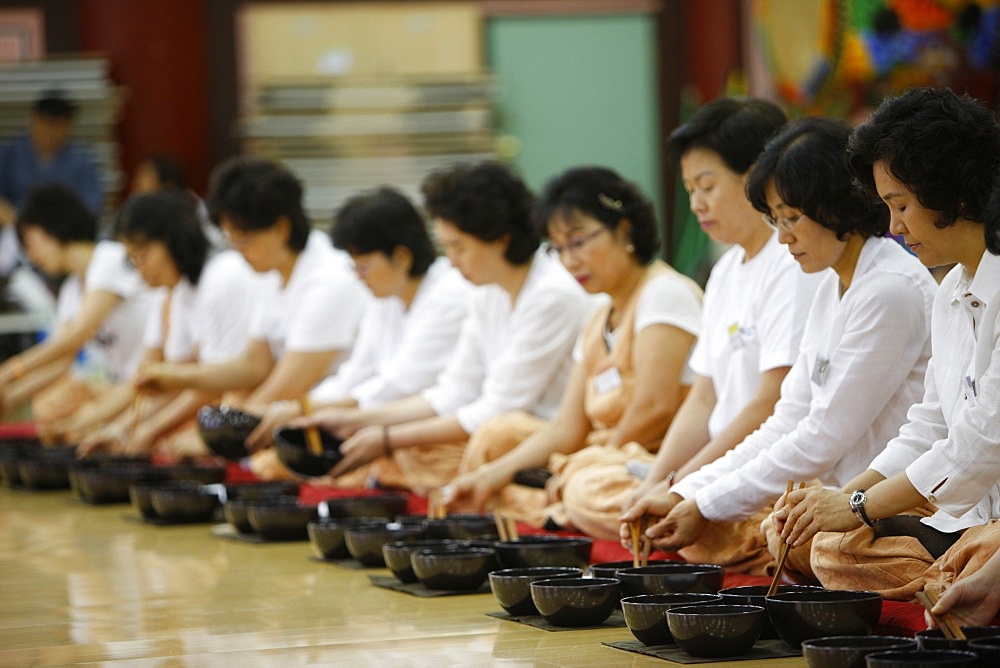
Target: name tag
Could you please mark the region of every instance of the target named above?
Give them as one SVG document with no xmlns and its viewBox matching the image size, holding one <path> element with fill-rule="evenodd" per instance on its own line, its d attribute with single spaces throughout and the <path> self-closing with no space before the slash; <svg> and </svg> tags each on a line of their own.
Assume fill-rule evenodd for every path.
<svg viewBox="0 0 1000 668">
<path fill-rule="evenodd" d="M 755 326 L 740 326 L 739 323 L 734 323 L 729 326 L 727 330 L 729 338 L 729 345 L 734 349 L 742 348 L 747 344 L 752 342 L 755 338 Z"/>
<path fill-rule="evenodd" d="M 603 394 L 622 386 L 622 378 L 617 368 L 611 367 L 598 375 L 594 378 L 593 383 L 595 391 L 599 394 Z"/>
<path fill-rule="evenodd" d="M 823 386 L 827 379 L 829 371 L 830 359 L 821 355 L 817 355 L 811 375 L 811 381 L 818 386 Z"/>
</svg>

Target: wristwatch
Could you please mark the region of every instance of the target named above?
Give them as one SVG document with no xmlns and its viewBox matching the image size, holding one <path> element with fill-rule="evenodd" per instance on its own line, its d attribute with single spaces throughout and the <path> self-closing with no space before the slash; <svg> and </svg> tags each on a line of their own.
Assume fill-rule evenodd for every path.
<svg viewBox="0 0 1000 668">
<path fill-rule="evenodd" d="M 873 527 L 874 523 L 870 519 L 865 510 L 865 506 L 867 499 L 864 489 L 858 489 L 851 494 L 849 501 L 851 510 L 861 523 L 869 527 Z"/>
</svg>

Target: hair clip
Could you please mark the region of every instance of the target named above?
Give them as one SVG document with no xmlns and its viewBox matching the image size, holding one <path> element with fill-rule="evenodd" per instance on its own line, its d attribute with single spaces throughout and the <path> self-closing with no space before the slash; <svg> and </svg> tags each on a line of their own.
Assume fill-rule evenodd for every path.
<svg viewBox="0 0 1000 668">
<path fill-rule="evenodd" d="M 623 205 L 621 200 L 613 199 L 601 192 L 598 196 L 598 200 L 602 206 L 603 206 L 607 209 L 620 213 L 623 211 Z"/>
</svg>

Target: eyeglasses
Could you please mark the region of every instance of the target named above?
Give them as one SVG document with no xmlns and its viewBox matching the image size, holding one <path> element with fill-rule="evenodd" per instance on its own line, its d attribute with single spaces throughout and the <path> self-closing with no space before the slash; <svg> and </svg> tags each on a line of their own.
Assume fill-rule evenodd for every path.
<svg viewBox="0 0 1000 668">
<path fill-rule="evenodd" d="M 564 245 L 560 245 L 548 243 L 546 247 L 546 253 L 551 256 L 556 257 L 561 257 L 564 252 L 568 252 L 573 255 L 577 253 L 589 242 L 603 232 L 609 231 L 607 227 L 601 226 L 601 227 L 589 233 L 568 239 Z"/>
<path fill-rule="evenodd" d="M 796 223 L 800 221 L 802 217 L 801 213 L 788 217 L 773 217 L 768 214 L 762 214 L 762 217 L 765 222 L 771 226 L 781 231 L 787 232 L 791 232 Z"/>
<path fill-rule="evenodd" d="M 247 246 L 257 237 L 262 230 L 237 230 L 235 231 L 223 229 L 222 236 L 226 243 L 231 249 L 238 250 Z"/>
</svg>

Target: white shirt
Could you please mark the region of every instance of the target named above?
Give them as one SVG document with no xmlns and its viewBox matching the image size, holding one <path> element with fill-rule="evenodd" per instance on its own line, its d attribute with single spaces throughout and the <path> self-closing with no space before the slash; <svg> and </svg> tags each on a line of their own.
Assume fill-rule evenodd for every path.
<svg viewBox="0 0 1000 668">
<path fill-rule="evenodd" d="M 185 276 L 172 288 L 166 341 L 163 340 L 163 305 L 168 293 L 167 289 L 158 289 L 144 336 L 144 346 L 149 349 L 162 349 L 164 358 L 168 362 L 197 361 L 203 363 L 222 362 L 243 352 L 249 340 L 249 328 L 254 302 L 262 279 L 235 250 L 224 250 L 209 258 L 202 271 L 197 285 L 192 285 Z"/>
<path fill-rule="evenodd" d="M 712 379 L 716 396 L 716 404 L 709 419 L 708 429 L 711 438 L 716 437 L 743 409 L 757 391 L 762 373 L 775 368 L 791 366 L 797 357 L 800 340 L 809 306 L 819 283 L 819 276 L 802 273 L 793 257 L 777 240 L 777 234 L 773 233 L 766 244 L 752 259 L 745 261 L 745 250 L 737 245 L 725 253 L 714 266 L 707 282 L 704 299 L 702 333 L 691 356 L 690 364 L 695 373 Z"/>
<path fill-rule="evenodd" d="M 840 488 L 863 471 L 904 423 L 908 408 L 922 396 L 924 376 L 930 354 L 931 309 L 937 285 L 928 271 L 893 239 L 869 238 L 861 250 L 850 286 L 841 298 L 839 276 L 831 269 L 825 270 L 805 326 L 799 356 L 783 382 L 776 409 L 763 425 L 729 453 L 678 482 L 671 490 L 688 499 L 693 495 L 703 516 L 714 521 L 743 520 L 782 494 L 788 480 L 819 481 Z"/>
<path fill-rule="evenodd" d="M 355 339 L 360 321 L 371 294 L 351 270 L 349 256 L 333 248 L 326 234 L 313 230 L 304 250 L 298 256 L 287 284 L 282 286 L 278 272 L 268 272 L 262 284 L 251 326 L 251 338 L 268 342 L 274 360 L 278 360 L 287 352 L 303 352 L 308 353 L 335 350 L 341 351 L 327 371 L 331 375 L 349 355 Z"/>
<path fill-rule="evenodd" d="M 122 300 L 106 317 L 91 340 L 85 345 L 84 354 L 94 358 L 84 364 L 99 366 L 111 381 L 121 381 L 131 376 L 137 367 L 143 352 L 143 332 L 152 302 L 152 294 L 137 272 L 127 264 L 124 246 L 115 241 L 101 241 L 96 244 L 83 283 L 74 274 L 67 277 L 60 288 L 57 304 L 57 320 L 60 325 L 72 321 L 79 313 L 85 293 L 103 291 L 118 295 Z"/>
<path fill-rule="evenodd" d="M 468 311 L 473 288 L 445 258 L 438 258 L 430 267 L 421 282 L 408 309 L 400 298 L 392 297 L 371 300 L 366 309 L 352 354 L 335 375 L 325 379 L 309 394 L 315 403 L 329 402 L 350 397 L 356 400 L 361 408 L 373 407 L 415 394 L 431 386 L 451 358 L 458 340 L 462 323 Z"/>
<path fill-rule="evenodd" d="M 454 414 L 465 431 L 470 434 L 492 416 L 521 409 L 547 420 L 554 417 L 572 365 L 571 353 L 573 345 L 593 305 L 581 287 L 557 260 L 538 250 L 534 256 L 526 279 L 513 305 L 508 293 L 497 284 L 475 287 L 469 314 L 463 324 L 458 345 L 451 360 L 434 385 L 421 394 L 438 415 Z"/>
<path fill-rule="evenodd" d="M 646 283 L 638 299 L 633 331 L 635 335 L 649 326 L 661 324 L 672 326 L 698 337 L 701 330 L 702 292 L 695 282 L 672 269 L 667 273 L 655 276 Z M 577 363 L 584 362 L 583 339 L 578 337 L 573 350 L 573 360 Z M 690 385 L 693 379 L 689 364 L 685 363 L 681 383 Z M 606 334 L 609 349 L 613 348 L 618 338 L 619 329 Z"/>
<path fill-rule="evenodd" d="M 871 468 L 888 477 L 904 471 L 911 484 L 940 511 L 923 522 L 941 531 L 952 532 L 1000 518 L 1000 344 L 1000 258 L 986 251 L 972 279 L 962 265 L 955 267 L 943 280 L 933 307 L 932 334 L 933 355 L 927 371 L 923 401 L 911 407 L 900 433 L 873 462 Z"/>
</svg>

